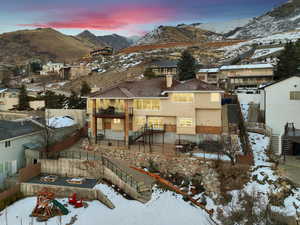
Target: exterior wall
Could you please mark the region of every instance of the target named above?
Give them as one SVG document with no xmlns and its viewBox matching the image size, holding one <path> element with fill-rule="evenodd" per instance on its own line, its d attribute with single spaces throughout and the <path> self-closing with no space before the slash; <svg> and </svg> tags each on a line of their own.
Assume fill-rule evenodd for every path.
<svg viewBox="0 0 300 225">
<path fill-rule="evenodd" d="M 300 118 L 299 114 L 300 104 L 300 100 L 290 100 L 290 91 L 300 91 L 300 77 L 293 77 L 288 79 L 267 87 L 265 88 L 266 96 L 265 115 L 266 125 L 273 129 L 273 134 L 280 134 L 284 132 L 284 127 L 286 123 L 294 123 L 296 128 L 300 129 Z"/>
<path fill-rule="evenodd" d="M 177 70 L 176 66 L 175 68 L 165 68 L 155 67 L 150 68 L 153 70 L 151 71 L 155 73 L 155 75 L 159 76 L 166 75 L 170 74 L 175 75 L 177 74 Z"/>
<path fill-rule="evenodd" d="M 45 101 L 43 100 L 41 101 L 31 101 L 29 102 L 30 108 L 34 109 L 35 110 L 41 109 L 45 107 Z"/>
<path fill-rule="evenodd" d="M 86 110 L 68 109 L 46 109 L 45 115 L 50 118 L 52 117 L 69 116 L 73 118 L 76 122 L 78 124 L 82 127 L 85 125 L 86 121 Z"/>
<path fill-rule="evenodd" d="M 220 73 L 220 77 L 225 78 L 227 78 L 229 76 L 255 76 L 268 75 L 273 76 L 273 69 L 234 69 L 232 70 L 221 70 Z"/>
<path fill-rule="evenodd" d="M 5 93 L 0 93 L 0 110 L 3 111 L 8 111 L 10 109 L 14 108 L 15 105 L 18 105 L 19 101 L 18 94 L 16 93 L 3 92 Z"/>
</svg>

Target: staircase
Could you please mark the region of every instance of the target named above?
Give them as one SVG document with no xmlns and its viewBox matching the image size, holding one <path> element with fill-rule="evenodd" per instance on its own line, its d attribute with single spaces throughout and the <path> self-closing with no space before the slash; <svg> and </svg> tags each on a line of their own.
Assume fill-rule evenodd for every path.
<svg viewBox="0 0 300 225">
<path fill-rule="evenodd" d="M 149 136 L 150 134 L 151 136 L 154 135 L 156 133 L 164 133 L 165 131 L 165 124 L 163 128 L 164 129 L 155 129 L 154 130 L 153 125 L 148 126 L 150 125 L 145 124 L 141 129 L 135 132 L 134 132 L 132 136 L 130 136 L 130 144 L 133 144 L 137 142 L 140 138 Z"/>
</svg>

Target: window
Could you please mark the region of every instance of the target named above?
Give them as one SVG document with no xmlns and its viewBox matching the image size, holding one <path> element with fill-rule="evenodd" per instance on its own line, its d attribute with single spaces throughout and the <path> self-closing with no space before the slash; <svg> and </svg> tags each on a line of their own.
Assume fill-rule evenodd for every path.
<svg viewBox="0 0 300 225">
<path fill-rule="evenodd" d="M 163 127 L 163 119 L 158 117 L 151 117 L 149 118 L 148 119 L 148 125 L 153 127 L 155 129 L 162 129 Z"/>
<path fill-rule="evenodd" d="M 293 91 L 291 92 L 290 93 L 290 100 L 300 100 L 300 91 Z"/>
<path fill-rule="evenodd" d="M 146 118 L 144 117 L 135 117 L 135 122 L 136 126 L 141 127 L 145 125 L 146 123 Z"/>
<path fill-rule="evenodd" d="M 11 146 L 11 141 L 5 141 L 5 147 L 7 148 Z"/>
<path fill-rule="evenodd" d="M 140 99 L 142 100 L 136 100 L 134 101 L 134 105 L 135 109 L 140 110 L 156 110 L 156 111 L 160 110 L 160 100 L 148 99 L 150 100 L 146 99 L 148 100 L 144 99 Z"/>
<path fill-rule="evenodd" d="M 176 94 L 172 94 L 172 100 L 175 102 L 189 102 L 187 103 L 193 102 L 194 95 L 191 93 L 174 93 Z"/>
<path fill-rule="evenodd" d="M 193 120 L 190 118 L 181 118 L 183 119 L 179 119 L 179 127 L 192 127 L 193 125 Z"/>
<path fill-rule="evenodd" d="M 219 102 L 220 100 L 220 94 L 218 93 L 211 93 L 211 97 L 210 95 L 211 99 L 211 102 Z"/>
<path fill-rule="evenodd" d="M 120 124 L 121 123 L 121 119 L 115 119 L 113 120 L 114 124 Z"/>
</svg>

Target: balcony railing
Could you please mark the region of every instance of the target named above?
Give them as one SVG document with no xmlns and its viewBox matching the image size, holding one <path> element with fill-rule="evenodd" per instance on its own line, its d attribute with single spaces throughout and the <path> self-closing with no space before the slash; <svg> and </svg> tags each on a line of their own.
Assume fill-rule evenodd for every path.
<svg viewBox="0 0 300 225">
<path fill-rule="evenodd" d="M 110 107 L 106 109 L 98 109 L 97 111 L 95 108 L 93 112 L 94 116 L 95 116 L 99 118 L 119 118 L 124 119 L 126 115 L 124 111 L 120 110 L 117 109 L 113 107 Z M 129 117 L 133 115 L 133 109 L 131 106 L 128 110 Z"/>
</svg>

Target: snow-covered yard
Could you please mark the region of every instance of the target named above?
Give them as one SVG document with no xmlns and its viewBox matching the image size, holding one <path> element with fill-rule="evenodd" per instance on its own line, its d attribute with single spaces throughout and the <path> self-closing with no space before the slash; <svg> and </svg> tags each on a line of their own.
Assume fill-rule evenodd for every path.
<svg viewBox="0 0 300 225">
<path fill-rule="evenodd" d="M 104 184 L 100 184 L 95 187 L 101 190 L 115 204 L 116 208 L 112 210 L 97 201 L 89 202 L 88 208 L 75 209 L 69 206 L 68 209 L 72 212 L 68 215 L 62 217 L 62 225 L 70 222 L 71 218 L 77 215 L 77 219 L 74 225 L 97 225 L 101 224 L 110 225 L 169 225 L 169 224 L 176 225 L 200 225 L 207 225 L 212 224 L 210 219 L 207 213 L 201 209 L 193 206 L 189 203 L 184 201 L 181 196 L 169 191 L 162 192 L 159 188 L 155 188 L 150 201 L 146 204 L 131 200 L 127 200 L 117 193 L 110 187 Z M 16 225 L 21 223 L 25 225 L 31 224 L 32 218 L 29 216 L 35 205 L 36 198 L 31 197 L 19 201 L 7 208 L 7 215 L 8 225 Z M 47 223 L 49 225 L 59 225 L 59 217 L 51 218 Z M 6 225 L 5 222 L 5 210 L 1 212 L 0 219 L 0 224 Z M 34 218 L 34 224 L 45 224 L 36 222 Z M 66 199 L 59 201 L 65 203 L 66 203 Z"/>
<path fill-rule="evenodd" d="M 70 127 L 76 125 L 76 122 L 71 118 L 67 116 L 62 116 L 58 117 L 54 117 L 50 118 L 47 120 L 47 124 L 49 127 L 56 128 Z"/>
</svg>

